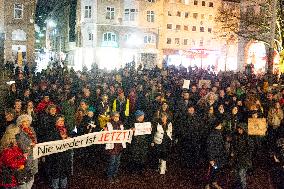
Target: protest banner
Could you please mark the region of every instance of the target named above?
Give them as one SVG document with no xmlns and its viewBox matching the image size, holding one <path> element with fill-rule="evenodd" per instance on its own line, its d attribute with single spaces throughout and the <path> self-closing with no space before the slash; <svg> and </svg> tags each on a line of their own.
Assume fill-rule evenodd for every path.
<svg viewBox="0 0 284 189">
<path fill-rule="evenodd" d="M 211 86 L 211 81 L 209 80 L 199 80 L 198 87 L 201 88 L 203 87 L 201 86 L 206 86 L 206 88 L 210 88 Z"/>
<path fill-rule="evenodd" d="M 184 80 L 183 87 L 183 89 L 189 89 L 190 81 L 191 80 Z"/>
<path fill-rule="evenodd" d="M 118 143 L 122 143 L 126 142 L 131 143 L 133 132 L 132 130 L 114 130 L 112 131 L 108 131 L 96 132 L 76 137 L 63 140 L 53 141 L 42 143 L 36 144 L 34 148 L 33 149 L 33 158 L 35 159 L 52 154 L 66 151 L 71 149 L 78 148 L 86 147 L 92 145 L 97 144 Z"/>
<path fill-rule="evenodd" d="M 135 128 L 134 136 L 142 135 L 151 134 L 152 130 L 152 127 L 150 122 L 146 122 L 142 123 L 136 123 L 134 124 Z"/>
<path fill-rule="evenodd" d="M 265 136 L 267 130 L 267 126 L 266 119 L 264 118 L 249 118 L 248 121 L 248 134 L 250 135 Z"/>
</svg>

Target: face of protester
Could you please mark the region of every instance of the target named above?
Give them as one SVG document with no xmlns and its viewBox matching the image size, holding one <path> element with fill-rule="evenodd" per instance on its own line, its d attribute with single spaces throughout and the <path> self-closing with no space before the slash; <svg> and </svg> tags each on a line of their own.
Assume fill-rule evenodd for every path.
<svg viewBox="0 0 284 189">
<path fill-rule="evenodd" d="M 209 109 L 209 114 L 214 114 L 214 108 L 211 106 Z"/>
<path fill-rule="evenodd" d="M 44 96 L 43 101 L 45 102 L 49 102 L 49 96 Z"/>
<path fill-rule="evenodd" d="M 223 98 L 225 95 L 225 94 L 224 90 L 220 90 L 219 92 L 219 96 Z"/>
<path fill-rule="evenodd" d="M 12 92 L 16 92 L 16 85 L 15 84 L 11 84 L 11 90 Z"/>
<path fill-rule="evenodd" d="M 194 107 L 189 107 L 188 110 L 188 114 L 193 115 L 195 111 Z"/>
<path fill-rule="evenodd" d="M 197 90 L 196 86 L 192 86 L 191 89 L 192 94 L 193 93 L 197 92 Z"/>
<path fill-rule="evenodd" d="M 14 105 L 15 109 L 16 110 L 21 110 L 22 106 L 22 103 L 20 101 L 16 101 L 18 102 L 15 102 L 15 107 Z"/>
<path fill-rule="evenodd" d="M 119 114 L 116 114 L 111 117 L 114 122 L 118 122 L 120 117 Z"/>
<path fill-rule="evenodd" d="M 237 101 L 237 105 L 240 106 L 242 106 L 242 101 Z"/>
<path fill-rule="evenodd" d="M 161 120 L 163 124 L 166 124 L 167 123 L 167 119 L 168 119 L 167 115 L 162 115 Z"/>
<path fill-rule="evenodd" d="M 168 109 L 168 104 L 167 103 L 163 103 L 162 106 L 162 110 L 165 111 Z"/>
<path fill-rule="evenodd" d="M 28 109 L 33 109 L 33 102 L 31 101 L 29 101 L 27 105 Z"/>
<path fill-rule="evenodd" d="M 189 100 L 189 96 L 190 98 L 189 93 L 188 94 L 187 92 L 183 94 L 183 99 L 185 100 Z"/>
<path fill-rule="evenodd" d="M 140 116 L 135 119 L 140 123 L 144 121 L 145 116 L 143 115 Z"/>
<path fill-rule="evenodd" d="M 51 109 L 50 107 L 49 114 L 53 116 L 55 115 L 57 110 L 55 109 L 57 108 L 53 107 Z"/>
<path fill-rule="evenodd" d="M 59 118 L 56 123 L 57 126 L 60 127 L 64 127 L 64 118 Z"/>
<path fill-rule="evenodd" d="M 272 93 L 268 93 L 267 95 L 267 99 L 270 100 L 274 99 L 273 98 L 273 94 Z"/>
<path fill-rule="evenodd" d="M 86 103 L 87 102 L 82 101 L 81 103 L 80 101 L 80 108 L 84 110 L 87 110 L 88 106 Z"/>
<path fill-rule="evenodd" d="M 92 118 L 94 116 L 94 112 L 92 111 L 88 111 L 87 116 L 88 114 L 88 117 Z"/>
<path fill-rule="evenodd" d="M 14 119 L 14 115 L 12 113 L 8 112 L 5 113 L 5 118 L 7 122 L 9 122 L 13 120 Z"/>
<path fill-rule="evenodd" d="M 279 102 L 276 102 L 275 104 L 275 108 L 278 109 L 282 108 L 281 107 Z"/>
<path fill-rule="evenodd" d="M 237 131 L 240 135 L 244 133 L 244 130 L 242 128 L 238 127 L 237 130 Z"/>
<path fill-rule="evenodd" d="M 238 108 L 237 107 L 233 107 L 232 112 L 233 115 L 236 115 L 238 112 Z"/>
<path fill-rule="evenodd" d="M 20 80 L 23 80 L 24 78 L 23 74 L 21 72 L 18 76 L 19 81 Z"/>
<path fill-rule="evenodd" d="M 214 101 L 215 99 L 214 95 L 212 94 L 211 93 L 208 97 L 209 102 L 210 101 Z"/>
<path fill-rule="evenodd" d="M 221 104 L 218 108 L 219 111 L 222 115 L 224 112 L 224 106 L 222 105 Z"/>
<path fill-rule="evenodd" d="M 216 93 L 218 89 L 216 89 L 218 88 L 214 86 L 212 89 L 212 92 L 215 93 Z"/>
<path fill-rule="evenodd" d="M 22 128 L 28 128 L 30 126 L 30 122 L 28 118 L 24 118 L 21 123 Z"/>
</svg>

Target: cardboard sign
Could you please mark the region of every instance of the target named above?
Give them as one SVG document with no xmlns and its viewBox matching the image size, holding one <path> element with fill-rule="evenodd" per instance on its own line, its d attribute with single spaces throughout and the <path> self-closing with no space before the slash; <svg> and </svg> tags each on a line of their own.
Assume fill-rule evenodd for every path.
<svg viewBox="0 0 284 189">
<path fill-rule="evenodd" d="M 199 80 L 198 87 L 201 88 L 203 87 L 201 86 L 206 86 L 206 88 L 210 88 L 211 86 L 211 80 Z"/>
<path fill-rule="evenodd" d="M 249 118 L 248 121 L 248 134 L 251 135 L 264 136 L 266 135 L 267 127 L 267 123 L 265 118 Z"/>
<path fill-rule="evenodd" d="M 190 81 L 191 80 L 184 80 L 183 87 L 183 89 L 189 89 Z"/>
<path fill-rule="evenodd" d="M 118 143 L 122 143 L 126 142 L 131 143 L 133 132 L 132 130 L 115 130 L 111 131 L 108 131 L 96 132 L 76 137 L 63 140 L 52 141 L 43 143 L 36 144 L 34 148 L 33 149 L 33 159 L 36 159 L 41 157 L 44 156 L 65 151 L 76 148 L 80 148 L 85 147 L 96 144 L 103 144 Z"/>
<path fill-rule="evenodd" d="M 133 124 L 135 125 L 135 131 L 134 136 L 142 135 L 151 134 L 152 130 L 152 127 L 150 122 L 145 122 L 143 123 L 137 123 Z"/>
</svg>

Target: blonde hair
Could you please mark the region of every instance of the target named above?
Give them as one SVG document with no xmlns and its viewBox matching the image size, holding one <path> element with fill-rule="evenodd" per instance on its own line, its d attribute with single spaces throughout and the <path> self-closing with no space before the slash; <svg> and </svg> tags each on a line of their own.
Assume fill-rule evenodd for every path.
<svg viewBox="0 0 284 189">
<path fill-rule="evenodd" d="M 28 119 L 28 120 L 31 125 L 32 121 L 32 117 L 31 116 L 27 114 L 22 114 L 24 115 L 21 115 L 17 118 L 16 123 L 17 126 L 21 126 L 22 122 L 24 119 Z"/>
<path fill-rule="evenodd" d="M 0 152 L 4 150 L 6 148 L 11 147 L 9 146 L 13 145 L 17 144 L 16 139 L 16 135 L 20 132 L 20 128 L 17 126 L 13 124 L 14 125 L 9 125 L 6 130 L 0 142 Z"/>
</svg>

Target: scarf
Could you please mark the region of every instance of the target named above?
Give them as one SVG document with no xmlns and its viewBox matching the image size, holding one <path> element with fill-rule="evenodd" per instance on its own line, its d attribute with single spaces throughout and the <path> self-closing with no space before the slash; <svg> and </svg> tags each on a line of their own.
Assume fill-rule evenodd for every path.
<svg viewBox="0 0 284 189">
<path fill-rule="evenodd" d="M 58 130 L 62 139 L 66 139 L 68 137 L 67 132 L 67 128 L 66 130 L 65 126 L 57 126 L 56 124 L 56 127 Z"/>
<path fill-rule="evenodd" d="M 36 144 L 37 142 L 36 143 L 36 138 L 31 128 L 29 127 L 23 128 L 22 126 L 22 129 L 29 137 L 32 141 L 32 143 Z"/>
</svg>

